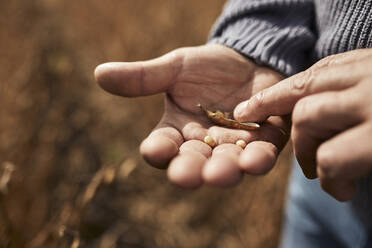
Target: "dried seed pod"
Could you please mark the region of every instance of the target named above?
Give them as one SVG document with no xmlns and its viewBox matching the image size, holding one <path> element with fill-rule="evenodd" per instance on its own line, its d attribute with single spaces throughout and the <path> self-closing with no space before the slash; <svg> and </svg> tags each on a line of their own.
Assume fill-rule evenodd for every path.
<svg viewBox="0 0 372 248">
<path fill-rule="evenodd" d="M 243 149 L 246 147 L 247 143 L 243 140 L 238 140 L 236 143 L 236 145 L 241 147 Z"/>
<path fill-rule="evenodd" d="M 235 120 L 229 118 L 230 114 L 226 112 L 224 113 L 218 110 L 215 112 L 213 112 L 202 107 L 201 104 L 198 104 L 197 107 L 201 108 L 208 118 L 209 119 L 216 124 L 227 127 L 231 128 L 249 130 L 256 130 L 261 126 L 257 123 L 247 122 L 239 122 Z"/>
<path fill-rule="evenodd" d="M 209 145 L 209 146 L 213 148 L 214 147 L 216 146 L 216 141 L 212 138 L 214 137 L 209 136 L 205 136 L 204 141 L 205 143 Z"/>
</svg>

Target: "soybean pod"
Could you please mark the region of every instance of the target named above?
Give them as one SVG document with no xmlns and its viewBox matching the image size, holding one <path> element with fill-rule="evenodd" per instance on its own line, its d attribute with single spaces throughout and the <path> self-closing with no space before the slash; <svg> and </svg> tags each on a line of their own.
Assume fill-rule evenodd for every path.
<svg viewBox="0 0 372 248">
<path fill-rule="evenodd" d="M 206 117 L 214 123 L 221 126 L 237 129 L 250 130 L 248 131 L 256 130 L 260 128 L 260 126 L 258 123 L 248 122 L 239 122 L 230 118 L 230 113 L 224 112 L 226 113 L 224 113 L 219 110 L 218 110 L 214 112 L 206 109 L 200 104 L 196 105 L 205 113 Z"/>
</svg>

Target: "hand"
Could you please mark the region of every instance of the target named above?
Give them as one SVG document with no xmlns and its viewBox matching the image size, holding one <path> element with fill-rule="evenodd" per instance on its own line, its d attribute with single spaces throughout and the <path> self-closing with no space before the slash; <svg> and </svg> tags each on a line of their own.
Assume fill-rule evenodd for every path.
<svg viewBox="0 0 372 248">
<path fill-rule="evenodd" d="M 372 49 L 362 49 L 328 57 L 320 61 L 307 70 L 284 80 L 270 88 L 263 90 L 249 100 L 238 105 L 234 112 L 235 118 L 241 121 L 263 121 L 269 116 L 275 116 L 286 115 L 293 111 L 292 118 L 293 125 L 291 134 L 295 153 L 305 175 L 309 178 L 319 177 L 322 188 L 338 200 L 343 201 L 351 199 L 355 191 L 355 180 L 370 175 L 372 168 L 372 69 Z"/>
<path fill-rule="evenodd" d="M 280 117 L 271 118 L 257 131 L 250 131 L 231 129 L 213 125 L 196 105 L 199 103 L 210 110 L 232 111 L 236 104 L 262 89 L 280 81 L 282 77 L 277 73 L 267 68 L 257 66 L 238 53 L 231 49 L 220 45 L 208 45 L 204 46 L 178 49 L 159 58 L 144 62 L 122 63 L 110 63 L 101 65 L 96 68 L 95 75 L 97 80 L 101 87 L 109 92 L 123 96 L 130 97 L 150 95 L 165 92 L 165 110 L 161 120 L 153 131 L 141 144 L 140 151 L 146 161 L 157 168 L 166 168 L 170 162 L 168 173 L 169 179 L 174 183 L 187 188 L 195 188 L 205 183 L 221 186 L 229 186 L 238 183 L 243 171 L 254 174 L 262 174 L 271 169 L 275 162 L 279 152 L 288 140 L 288 135 L 284 135 L 282 130 L 289 131 L 288 124 Z M 212 136 L 218 145 L 213 149 L 203 141 L 206 135 Z M 241 138 L 248 144 L 244 151 L 234 143 Z"/>
</svg>

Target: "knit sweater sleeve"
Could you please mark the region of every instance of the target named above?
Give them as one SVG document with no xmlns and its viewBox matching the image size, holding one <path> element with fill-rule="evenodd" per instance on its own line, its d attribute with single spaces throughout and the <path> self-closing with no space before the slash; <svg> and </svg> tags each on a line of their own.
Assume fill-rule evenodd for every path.
<svg viewBox="0 0 372 248">
<path fill-rule="evenodd" d="M 307 58 L 315 43 L 316 37 L 313 27 L 313 4 L 312 0 L 228 0 L 221 15 L 217 20 L 210 34 L 209 43 L 216 43 L 225 45 L 234 49 L 258 63 L 268 66 L 288 76 L 296 73 L 304 69 L 308 66 L 309 59 Z"/>
</svg>

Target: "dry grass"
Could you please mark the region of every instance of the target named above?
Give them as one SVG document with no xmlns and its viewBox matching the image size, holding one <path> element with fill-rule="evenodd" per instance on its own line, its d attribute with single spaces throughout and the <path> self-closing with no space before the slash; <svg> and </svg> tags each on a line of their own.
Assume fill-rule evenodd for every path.
<svg viewBox="0 0 372 248">
<path fill-rule="evenodd" d="M 179 189 L 169 184 L 163 172 L 149 167 L 139 157 L 137 149 L 140 142 L 157 122 L 162 111 L 162 96 L 134 99 L 124 99 L 106 94 L 95 85 L 93 75 L 94 66 L 105 61 L 128 61 L 141 60 L 154 57 L 181 46 L 201 45 L 205 42 L 209 28 L 220 12 L 224 0 L 133 0 L 87 1 L 38 0 L 30 1 L 15 0 L 2 2 L 0 10 L 0 232 L 0 247 L 238 247 L 275 247 L 277 243 L 285 185 L 287 180 L 289 151 L 284 153 L 276 168 L 268 176 L 255 178 L 247 176 L 241 185 L 233 189 L 220 190 L 204 187 L 197 191 L 187 191 Z"/>
</svg>

